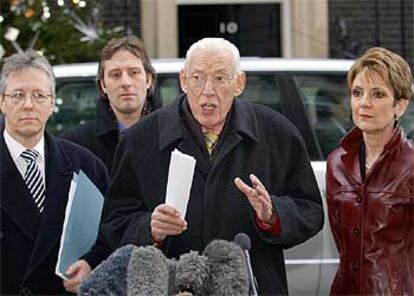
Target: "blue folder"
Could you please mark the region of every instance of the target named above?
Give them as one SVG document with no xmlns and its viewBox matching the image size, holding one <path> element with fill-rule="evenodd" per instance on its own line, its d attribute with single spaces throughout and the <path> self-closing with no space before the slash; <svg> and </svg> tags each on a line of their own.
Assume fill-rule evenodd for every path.
<svg viewBox="0 0 414 296">
<path fill-rule="evenodd" d="M 97 238 L 104 199 L 101 193 L 93 183 L 81 169 L 78 174 L 74 174 L 69 194 L 66 210 L 57 263 L 55 273 L 64 279 L 68 278 L 65 273 L 69 266 L 76 262 L 82 256 L 88 252 L 94 244 Z"/>
</svg>

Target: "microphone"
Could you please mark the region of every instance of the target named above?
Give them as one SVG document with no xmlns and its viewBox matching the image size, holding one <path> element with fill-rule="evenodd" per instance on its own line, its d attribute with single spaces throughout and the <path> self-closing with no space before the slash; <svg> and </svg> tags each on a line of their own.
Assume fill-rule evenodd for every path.
<svg viewBox="0 0 414 296">
<path fill-rule="evenodd" d="M 191 252 L 181 255 L 177 263 L 175 271 L 174 295 L 183 293 L 184 292 L 188 292 L 194 295 L 206 295 L 205 291 L 205 287 L 209 280 L 209 276 L 207 264 L 207 257 L 200 255 L 195 251 L 189 251 Z"/>
<path fill-rule="evenodd" d="M 248 275 L 250 290 L 250 295 L 257 296 L 258 294 L 251 264 L 250 260 L 249 251 L 251 247 L 251 242 L 250 238 L 247 234 L 243 233 L 239 233 L 235 235 L 234 239 L 235 243 L 243 249 L 245 260 L 247 267 L 248 271 Z"/>
<path fill-rule="evenodd" d="M 152 246 L 147 246 L 145 247 L 138 247 L 134 249 L 130 258 L 127 274 L 127 295 L 135 296 L 158 295 L 171 295 L 168 290 L 169 288 L 169 268 L 168 260 L 159 249 Z"/>
<path fill-rule="evenodd" d="M 78 291 L 78 295 L 90 296 L 117 295 L 126 295 L 127 279 L 127 273 L 128 263 L 133 252 L 137 247 L 133 245 L 125 245 L 114 252 L 104 261 L 93 270 L 91 274 L 81 281 Z"/>
<path fill-rule="evenodd" d="M 249 291 L 249 284 L 248 269 L 244 258 L 243 251 L 239 246 L 232 242 L 221 240 L 214 240 L 208 244 L 203 253 L 207 260 L 208 273 L 210 276 L 210 280 L 206 285 L 204 295 L 248 295 Z"/>
<path fill-rule="evenodd" d="M 208 244 L 202 255 L 194 251 L 181 255 L 179 260 L 167 259 L 161 251 L 153 246 L 139 247 L 132 245 L 127 245 L 118 249 L 93 270 L 91 274 L 82 281 L 78 290 L 78 295 L 86 296 L 117 295 L 139 296 L 150 295 L 188 295 L 188 293 L 195 295 L 247 295 L 249 291 L 249 277 L 248 270 L 242 249 L 233 242 L 215 240 Z"/>
</svg>

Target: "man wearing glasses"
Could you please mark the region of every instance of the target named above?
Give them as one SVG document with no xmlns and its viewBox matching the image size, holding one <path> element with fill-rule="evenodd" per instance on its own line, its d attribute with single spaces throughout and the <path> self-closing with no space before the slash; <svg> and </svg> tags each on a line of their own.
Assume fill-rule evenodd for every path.
<svg viewBox="0 0 414 296">
<path fill-rule="evenodd" d="M 109 179 L 108 173 L 103 163 L 87 150 L 64 140 L 58 139 L 45 132 L 46 122 L 53 112 L 55 104 L 55 79 L 50 65 L 46 59 L 37 53 L 30 51 L 13 55 L 5 59 L 0 81 L 0 107 L 4 117 L 0 131 L 1 162 L 0 171 L 1 203 L 1 225 L 0 239 L 1 245 L 1 282 L 0 295 L 19 294 L 53 294 L 57 295 L 66 293 L 62 281 L 54 272 L 56 263 L 69 189 L 73 174 L 82 169 L 104 195 Z M 91 252 L 84 260 L 93 260 L 96 255 Z"/>
<path fill-rule="evenodd" d="M 236 99 L 244 90 L 246 77 L 239 67 L 239 51 L 232 43 L 220 38 L 205 38 L 192 45 L 187 53 L 185 65 L 180 74 L 181 89 L 185 92 L 176 101 L 140 121 L 122 138 L 115 157 L 113 178 L 107 194 L 102 229 L 113 248 L 130 243 L 138 245 L 156 244 L 169 257 L 177 257 L 191 250 L 202 251 L 211 240 L 218 239 L 232 240 L 238 232 L 247 233 L 251 239 L 251 256 L 253 271 L 257 278 L 260 294 L 279 295 L 288 293 L 283 253 L 283 249 L 299 244 L 316 234 L 323 227 L 323 212 L 320 194 L 302 139 L 294 126 L 279 114 L 263 106 L 255 105 Z M 181 218 L 178 210 L 165 204 L 165 196 L 170 156 L 174 148 L 197 159 L 185 220 Z"/>
</svg>

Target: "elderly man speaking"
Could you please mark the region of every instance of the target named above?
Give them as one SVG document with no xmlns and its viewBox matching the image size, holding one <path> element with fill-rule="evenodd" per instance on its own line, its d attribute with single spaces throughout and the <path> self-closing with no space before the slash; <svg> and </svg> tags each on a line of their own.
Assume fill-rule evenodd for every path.
<svg viewBox="0 0 414 296">
<path fill-rule="evenodd" d="M 323 210 L 320 195 L 303 142 L 296 128 L 280 114 L 263 106 L 251 104 L 235 98 L 242 93 L 246 83 L 246 76 L 239 68 L 239 51 L 232 43 L 220 38 L 205 38 L 192 45 L 187 53 L 185 65 L 180 74 L 181 87 L 184 93 L 171 104 L 150 115 L 131 128 L 124 136 L 116 153 L 113 181 L 109 188 L 104 211 L 103 229 L 113 248 L 130 243 L 141 245 L 155 244 L 169 257 L 176 257 L 191 250 L 202 251 L 209 242 L 215 239 L 233 240 L 235 234 L 245 232 L 251 239 L 251 258 L 253 271 L 257 279 L 260 294 L 288 294 L 283 249 L 303 242 L 316 234 L 323 226 Z M 185 220 L 181 219 L 178 211 L 165 203 L 166 188 L 171 152 L 175 149 L 193 156 L 197 161 Z"/>
</svg>

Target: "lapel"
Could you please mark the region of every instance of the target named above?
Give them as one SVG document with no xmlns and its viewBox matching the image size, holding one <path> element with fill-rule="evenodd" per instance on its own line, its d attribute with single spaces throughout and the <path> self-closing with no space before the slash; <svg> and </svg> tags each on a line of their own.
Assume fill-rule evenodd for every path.
<svg viewBox="0 0 414 296">
<path fill-rule="evenodd" d="M 364 181 L 367 185 L 371 177 L 375 170 L 370 170 L 366 176 L 365 181 L 362 179 L 360 167 L 360 162 L 359 151 L 360 147 L 363 142 L 363 136 L 362 131 L 356 126 L 351 129 L 341 141 L 340 145 L 344 149 L 345 153 L 341 155 L 341 159 L 343 163 L 346 168 L 345 173 L 356 183 L 361 185 Z M 401 127 L 399 125 L 395 127 L 393 134 L 389 140 L 385 145 L 382 153 L 379 158 L 376 162 L 380 162 L 383 158 L 392 153 L 398 153 L 399 143 L 406 137 Z"/>
<path fill-rule="evenodd" d="M 30 238 L 34 243 L 39 228 L 41 217 L 39 212 L 26 185 L 15 164 L 5 143 L 3 133 L 3 129 L 1 129 L 0 142 L 0 155 L 1 159 L 0 172 L 0 181 L 1 193 L 0 206 L 3 211 L 21 228 L 22 232 Z"/>
<path fill-rule="evenodd" d="M 33 270 L 52 252 L 54 248 L 60 241 L 68 194 L 73 174 L 73 169 L 67 156 L 53 137 L 45 133 L 46 153 L 46 198 L 44 211 L 41 215 L 41 220 L 36 242 L 28 268 L 27 275 Z"/>
<path fill-rule="evenodd" d="M 182 152 L 196 158 L 196 167 L 202 171 L 206 176 L 210 168 L 208 161 L 202 154 L 203 152 L 198 145 L 196 141 L 188 131 L 184 125 L 180 109 L 185 97 L 184 95 L 181 95 L 172 103 L 164 107 L 159 114 L 159 150 L 170 149 L 176 147 Z"/>
<path fill-rule="evenodd" d="M 194 138 L 189 134 L 178 144 L 177 148 L 182 152 L 189 155 L 193 156 L 196 160 L 196 168 L 197 166 L 204 175 L 207 175 L 211 167 L 211 165 L 209 162 L 208 158 L 202 153 L 204 153 L 203 149 L 202 151 Z"/>
<path fill-rule="evenodd" d="M 235 99 L 233 105 L 229 119 L 228 117 L 229 123 L 225 127 L 222 141 L 219 145 L 218 150 L 213 163 L 213 170 L 218 167 L 223 160 L 244 140 L 249 140 L 254 143 L 259 143 L 259 126 L 257 118 L 252 106 L 245 102 L 237 99 Z"/>
<path fill-rule="evenodd" d="M 351 129 L 345 137 L 341 140 L 340 144 L 345 152 L 340 156 L 343 164 L 347 169 L 343 171 L 354 184 L 362 184 L 362 178 L 360 168 L 359 152 L 360 146 L 363 140 L 362 135 L 362 131 L 355 126 L 355 127 Z"/>
<path fill-rule="evenodd" d="M 107 99 L 99 98 L 98 101 L 96 109 L 96 114 L 99 114 L 96 119 L 97 124 L 96 125 L 96 135 L 98 136 L 102 136 L 106 134 L 114 132 L 119 136 L 118 127 L 116 121 L 116 119 L 111 110 L 111 108 Z"/>
</svg>

